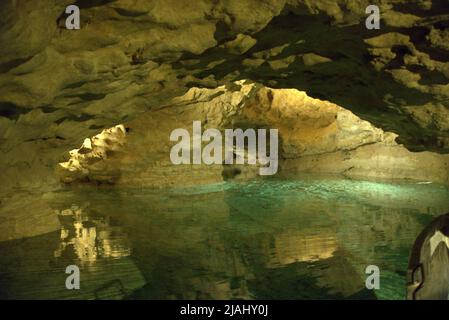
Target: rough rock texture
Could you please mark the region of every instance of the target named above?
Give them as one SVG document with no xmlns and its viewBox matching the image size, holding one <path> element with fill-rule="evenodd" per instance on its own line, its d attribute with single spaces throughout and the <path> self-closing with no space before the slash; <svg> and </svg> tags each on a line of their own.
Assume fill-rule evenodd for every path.
<svg viewBox="0 0 449 320">
<path fill-rule="evenodd" d="M 257 175 L 257 166 L 232 165 L 229 171 L 229 165 L 174 165 L 170 159 L 170 150 L 177 142 L 169 141 L 170 134 L 174 129 L 183 128 L 189 131 L 192 139 L 192 121 L 201 121 L 203 131 L 208 128 L 217 128 L 221 130 L 232 128 L 276 128 L 279 133 L 279 174 L 312 173 L 325 173 L 377 178 L 414 179 L 449 183 L 449 156 L 428 152 L 411 152 L 395 142 L 396 135 L 382 130 L 359 118 L 351 112 L 332 103 L 308 97 L 306 93 L 293 89 L 272 89 L 259 84 L 241 81 L 213 89 L 192 88 L 184 96 L 173 99 L 171 104 L 157 110 L 148 111 L 135 120 L 104 132 L 91 140 L 87 139 L 81 148 L 70 152 L 70 161 L 60 164 L 59 171 L 63 182 L 86 181 L 125 184 L 136 186 L 162 186 L 216 182 L 232 178 L 248 178 Z M 194 144 L 191 140 L 190 151 Z M 129 133 L 125 135 L 126 128 Z"/>
<path fill-rule="evenodd" d="M 449 55 L 448 40 L 449 3 L 445 0 L 337 0 L 267 0 L 257 1 L 223 0 L 215 1 L 161 0 L 143 1 L 121 0 L 79 0 L 74 2 L 81 8 L 81 30 L 66 30 L 64 8 L 74 1 L 38 0 L 3 0 L 0 5 L 0 138 L 2 178 L 1 188 L 54 186 L 58 184 L 53 172 L 56 163 L 63 161 L 65 152 L 80 145 L 84 138 L 96 135 L 103 129 L 131 120 L 142 113 L 167 103 L 172 97 L 182 95 L 191 87 L 215 87 L 241 79 L 254 80 L 274 88 L 295 88 L 306 92 L 309 96 L 330 101 L 348 109 L 378 127 L 399 134 L 398 141 L 413 151 L 428 150 L 447 152 L 449 145 L 448 100 Z M 367 4 L 379 4 L 381 11 L 381 30 L 366 30 L 364 21 Z"/>
<path fill-rule="evenodd" d="M 101 133 L 91 138 L 85 139 L 81 148 L 70 151 L 70 157 L 69 161 L 59 164 L 60 169 L 64 171 L 64 181 L 67 182 L 90 179 L 96 181 L 112 181 L 114 176 L 118 174 L 117 170 L 119 169 L 118 164 L 115 163 L 112 156 L 121 151 L 126 141 L 126 130 L 123 125 L 119 125 L 112 128 L 103 130 Z"/>
</svg>

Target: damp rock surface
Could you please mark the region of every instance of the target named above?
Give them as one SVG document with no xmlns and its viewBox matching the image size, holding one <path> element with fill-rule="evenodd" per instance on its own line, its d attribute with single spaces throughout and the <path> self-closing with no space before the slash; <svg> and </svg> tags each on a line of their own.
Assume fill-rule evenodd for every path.
<svg viewBox="0 0 449 320">
<path fill-rule="evenodd" d="M 381 12 L 381 30 L 366 30 L 365 25 L 367 1 L 341 0 L 331 2 L 326 0 L 200 1 L 175 0 L 169 1 L 77 1 L 81 11 L 81 30 L 66 30 L 64 9 L 71 1 L 21 1 L 5 0 L 0 5 L 0 140 L 3 188 L 31 185 L 52 188 L 59 183 L 53 172 L 56 163 L 67 161 L 66 151 L 78 148 L 86 137 L 91 137 L 110 127 L 129 121 L 150 110 L 166 104 L 174 97 L 181 96 L 194 87 L 215 88 L 238 80 L 249 79 L 273 88 L 291 88 L 307 92 L 308 96 L 336 103 L 379 128 L 399 135 L 398 139 L 408 150 L 447 152 L 449 144 L 448 121 L 448 78 L 449 74 L 448 25 L 449 5 L 446 0 L 419 1 L 401 0 L 384 0 L 378 2 Z"/>
<path fill-rule="evenodd" d="M 136 119 L 123 125 L 130 131 L 125 137 L 122 127 L 118 129 L 124 140 L 116 141 L 108 139 L 109 149 L 121 149 L 109 156 L 97 157 L 97 161 L 91 161 L 97 152 L 89 151 L 82 155 L 85 146 L 71 152 L 70 161 L 59 165 L 61 180 L 67 182 L 103 182 L 131 185 L 163 187 L 161 186 L 217 182 L 236 177 L 246 179 L 257 177 L 257 167 L 248 164 L 236 167 L 226 164 L 185 164 L 175 165 L 170 158 L 171 149 L 177 142 L 169 139 L 172 132 L 178 128 L 188 130 L 192 136 L 192 125 L 194 121 L 201 121 L 203 131 L 209 128 L 221 130 L 238 128 L 244 129 L 277 128 L 279 139 L 279 174 L 316 173 L 338 174 L 348 177 L 362 177 L 392 179 L 409 179 L 449 183 L 449 156 L 430 152 L 412 152 L 396 142 L 397 134 L 386 132 L 359 118 L 350 111 L 330 102 L 312 98 L 305 93 L 294 89 L 275 89 L 246 81 L 238 81 L 229 86 L 223 86 L 213 89 L 192 88 L 185 95 L 176 98 L 163 108 L 146 112 Z M 193 145 L 188 150 L 191 158 Z"/>
</svg>

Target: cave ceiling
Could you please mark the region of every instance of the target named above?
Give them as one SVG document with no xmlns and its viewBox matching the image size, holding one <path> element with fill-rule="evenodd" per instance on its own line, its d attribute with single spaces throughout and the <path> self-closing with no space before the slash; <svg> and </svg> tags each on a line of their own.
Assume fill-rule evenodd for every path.
<svg viewBox="0 0 449 320">
<path fill-rule="evenodd" d="M 81 11 L 81 30 L 66 30 L 64 8 L 74 2 L 49 0 L 29 1 L 7 1 L 0 3 L 0 129 L 3 153 L 14 152 L 20 144 L 36 141 L 67 149 L 78 146 L 84 137 L 94 135 L 103 129 L 132 119 L 143 112 L 168 104 L 171 98 L 182 95 L 191 87 L 213 87 L 232 84 L 235 80 L 247 79 L 275 88 L 295 88 L 306 92 L 311 97 L 330 101 L 350 110 L 360 117 L 383 129 L 397 133 L 397 141 L 413 151 L 429 150 L 446 153 L 449 149 L 449 4 L 447 0 L 420 1 L 390 0 L 372 1 L 381 8 L 381 29 L 369 31 L 365 26 L 367 1 L 250 0 L 202 1 L 175 0 L 134 1 L 128 0 L 106 1 L 75 1 Z"/>
</svg>

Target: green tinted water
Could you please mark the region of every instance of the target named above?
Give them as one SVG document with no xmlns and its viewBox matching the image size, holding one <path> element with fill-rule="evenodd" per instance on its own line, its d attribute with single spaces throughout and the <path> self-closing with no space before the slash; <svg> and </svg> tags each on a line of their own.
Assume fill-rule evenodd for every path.
<svg viewBox="0 0 449 320">
<path fill-rule="evenodd" d="M 44 195 L 61 222 L 61 230 L 40 236 L 0 243 L 0 298 L 49 298 L 68 299 L 77 298 L 92 299 L 115 298 L 142 299 L 330 299 L 334 298 L 385 299 L 403 299 L 405 295 L 405 277 L 410 249 L 416 237 L 425 225 L 438 215 L 449 212 L 449 189 L 441 184 L 390 183 L 311 178 L 299 181 L 270 180 L 247 183 L 226 183 L 218 185 L 162 190 L 122 189 L 98 189 L 91 187 L 63 190 Z M 81 273 L 81 290 L 67 290 L 65 286 L 65 267 L 73 264 L 79 266 Z M 380 290 L 370 291 L 365 288 L 365 267 L 376 264 L 380 269 Z"/>
</svg>

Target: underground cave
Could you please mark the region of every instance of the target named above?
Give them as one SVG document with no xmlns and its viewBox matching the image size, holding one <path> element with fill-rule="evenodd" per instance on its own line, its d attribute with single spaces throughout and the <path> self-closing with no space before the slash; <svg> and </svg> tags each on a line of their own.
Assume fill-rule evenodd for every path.
<svg viewBox="0 0 449 320">
<path fill-rule="evenodd" d="M 2 174 L 0 212 L 0 299 L 124 299 L 179 300 L 404 299 L 447 299 L 449 295 L 449 139 L 449 4 L 444 0 L 325 1 L 281 0 L 214 1 L 158 0 L 136 2 L 125 0 L 106 1 L 4 0 L 0 5 L 0 166 Z M 366 7 L 375 4 L 380 8 L 380 28 L 365 28 Z M 79 6 L 80 28 L 67 29 L 64 22 L 68 5 Z M 66 286 L 71 269 L 81 276 L 76 286 Z M 379 270 L 376 285 L 367 285 L 373 275 L 366 270 Z"/>
</svg>

